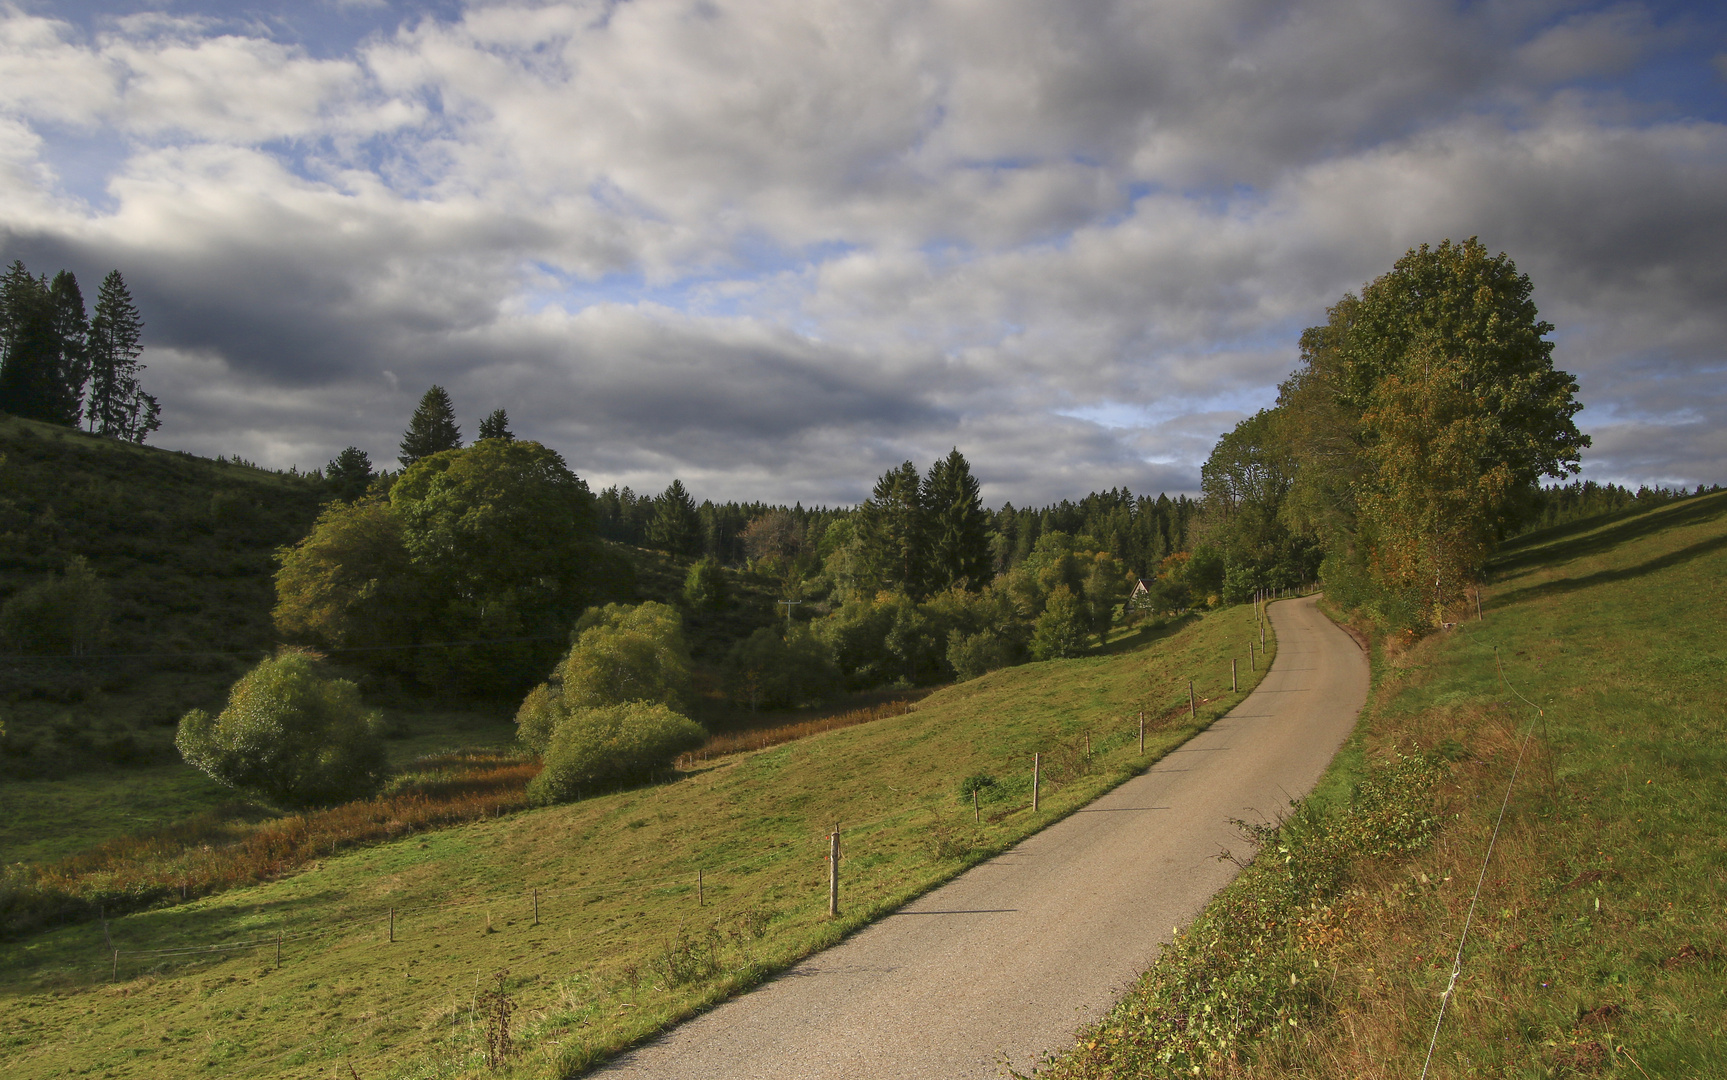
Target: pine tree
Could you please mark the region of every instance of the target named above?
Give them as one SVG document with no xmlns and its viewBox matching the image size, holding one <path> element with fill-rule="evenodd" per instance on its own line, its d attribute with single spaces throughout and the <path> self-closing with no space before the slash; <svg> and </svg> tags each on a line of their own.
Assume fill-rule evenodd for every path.
<svg viewBox="0 0 1727 1080">
<path fill-rule="evenodd" d="M 375 476 L 369 457 L 365 452 L 354 446 L 349 446 L 327 465 L 325 472 L 326 483 L 339 500 L 350 502 L 364 495 Z"/>
<path fill-rule="evenodd" d="M 443 451 L 461 448 L 461 437 L 450 398 L 442 387 L 434 384 L 425 393 L 415 411 L 400 443 L 398 457 L 405 469 L 421 459 Z"/>
<path fill-rule="evenodd" d="M 89 389 L 85 409 L 89 429 L 102 435 L 142 443 L 147 435 L 159 427 L 159 404 L 153 396 L 143 392 L 138 380 L 142 320 L 118 269 L 104 277 L 89 327 L 87 346 Z"/>
<path fill-rule="evenodd" d="M 515 436 L 509 429 L 507 411 L 500 407 L 482 420 L 479 426 L 479 440 L 495 439 L 514 440 Z"/>
<path fill-rule="evenodd" d="M 955 447 L 947 457 L 933 464 L 922 486 L 922 499 L 927 515 L 926 531 L 929 547 L 929 585 L 936 590 L 959 584 L 976 591 L 989 582 L 991 566 L 987 516 L 981 505 L 979 484 L 971 474 L 966 459 Z"/>
<path fill-rule="evenodd" d="M 62 270 L 51 287 L 46 278 L 32 277 L 21 261 L 15 261 L 0 281 L 0 410 L 32 419 L 75 426 L 82 383 L 82 303 L 73 276 Z M 75 318 L 69 309 L 76 304 Z"/>
</svg>

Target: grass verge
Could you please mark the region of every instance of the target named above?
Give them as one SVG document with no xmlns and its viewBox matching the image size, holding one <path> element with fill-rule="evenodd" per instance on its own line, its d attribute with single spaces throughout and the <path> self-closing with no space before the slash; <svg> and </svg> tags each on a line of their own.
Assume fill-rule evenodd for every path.
<svg viewBox="0 0 1727 1080">
<path fill-rule="evenodd" d="M 477 1076 L 495 1054 L 500 1000 L 513 1004 L 505 1076 L 566 1076 L 812 953 L 1098 796 L 1181 742 L 1245 695 L 1229 693 L 1229 658 L 1244 655 L 1254 616 L 1246 606 L 1135 635 L 1092 657 L 1012 668 L 931 695 L 912 712 L 701 765 L 675 782 L 429 833 L 322 860 L 306 873 L 164 910 L 41 934 L 0 951 L 0 1028 L 8 1032 L 8 1075 L 29 1078 L 79 1070 L 140 1077 L 213 1069 L 226 1076 L 321 1075 L 351 1066 L 366 1077 Z M 842 832 L 842 916 L 826 917 L 826 834 L 838 822 Z M 1021 793 L 1034 751 L 1044 754 L 1043 810 L 1033 815 Z M 960 782 L 982 774 L 994 779 L 977 820 Z M 1137 748 L 1137 714 L 1144 707 L 1152 719 L 1143 758 Z M 1201 700 L 1196 720 L 1184 714 L 1189 677 Z"/>
<path fill-rule="evenodd" d="M 1715 601 L 1727 566 L 1727 495 L 1707 495 L 1631 518 L 1551 529 L 1509 547 L 1497 562 L 1485 619 L 1421 641 L 1379 639 L 1374 650 L 1375 689 L 1357 732 L 1316 795 L 1278 830 L 1247 837 L 1259 855 L 1111 1013 L 1039 1074 L 1073 1080 L 1109 1077 L 1402 1077 L 1727 1076 L 1727 729 L 1727 664 Z"/>
</svg>

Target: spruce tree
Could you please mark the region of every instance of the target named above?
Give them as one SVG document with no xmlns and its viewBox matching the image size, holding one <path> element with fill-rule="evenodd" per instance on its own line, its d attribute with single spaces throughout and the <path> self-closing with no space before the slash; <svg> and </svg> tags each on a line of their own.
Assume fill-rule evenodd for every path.
<svg viewBox="0 0 1727 1080">
<path fill-rule="evenodd" d="M 915 465 L 908 461 L 880 477 L 869 499 L 860 507 L 858 533 L 866 559 L 879 571 L 884 586 L 899 590 L 917 600 L 925 595 L 928 525 L 920 475 Z"/>
<path fill-rule="evenodd" d="M 139 382 L 142 320 L 118 269 L 103 278 L 87 338 L 89 390 L 84 409 L 91 432 L 139 443 L 160 426 L 158 401 L 143 391 Z"/>
<path fill-rule="evenodd" d="M 922 499 L 927 515 L 927 535 L 929 547 L 929 585 L 938 591 L 962 583 L 969 589 L 979 589 L 989 581 L 991 566 L 987 516 L 981 505 L 979 484 L 971 474 L 966 459 L 955 447 L 947 457 L 933 464 L 922 486 Z"/>
<path fill-rule="evenodd" d="M 364 495 L 375 476 L 369 457 L 365 452 L 354 446 L 349 446 L 327 465 L 325 472 L 326 483 L 338 500 L 350 502 Z"/>
<path fill-rule="evenodd" d="M 52 407 L 59 423 L 76 427 L 81 419 L 84 389 L 90 371 L 87 348 L 88 320 L 81 291 L 71 271 L 61 270 L 55 276 L 47 291 L 47 297 L 52 337 L 56 353 Z"/>
<path fill-rule="evenodd" d="M 415 411 L 400 443 L 398 457 L 405 469 L 421 459 L 446 450 L 461 448 L 461 433 L 456 423 L 453 406 L 447 392 L 435 383 L 425 393 Z"/>
<path fill-rule="evenodd" d="M 655 501 L 654 516 L 647 527 L 647 541 L 650 546 L 678 554 L 698 554 L 702 546 L 702 535 L 699 516 L 695 502 L 679 480 L 675 479 Z"/>
<path fill-rule="evenodd" d="M 479 440 L 495 439 L 514 440 L 515 436 L 509 429 L 507 412 L 502 407 L 495 410 L 480 422 L 479 429 Z"/>
</svg>

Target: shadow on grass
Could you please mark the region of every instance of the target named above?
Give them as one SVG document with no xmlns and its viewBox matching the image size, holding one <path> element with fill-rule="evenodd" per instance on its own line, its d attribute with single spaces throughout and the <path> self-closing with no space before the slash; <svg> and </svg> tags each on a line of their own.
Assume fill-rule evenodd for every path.
<svg viewBox="0 0 1727 1080">
<path fill-rule="evenodd" d="M 1136 633 L 1118 638 L 1086 655 L 1097 656 L 1112 656 L 1136 650 L 1173 635 L 1199 617 L 1192 612 L 1167 619 L 1159 623 L 1142 627 Z"/>
<path fill-rule="evenodd" d="M 1493 572 L 1504 573 L 1536 564 L 1553 564 L 1603 553 L 1615 547 L 1665 530 L 1712 521 L 1727 515 L 1727 493 L 1691 497 L 1679 503 L 1646 510 L 1616 524 L 1603 527 L 1600 517 L 1548 528 L 1520 537 L 1506 545 L 1501 556 L 1490 565 Z M 1631 576 L 1636 568 L 1623 572 Z"/>
<path fill-rule="evenodd" d="M 1637 565 L 1621 569 L 1601 571 L 1581 577 L 1556 579 L 1505 593 L 1494 598 L 1496 606 L 1508 606 L 1521 602 L 1561 595 L 1600 585 L 1630 580 L 1679 565 L 1727 548 L 1727 533 L 1697 543 Z M 1727 510 L 1727 502 L 1721 507 Z"/>
</svg>

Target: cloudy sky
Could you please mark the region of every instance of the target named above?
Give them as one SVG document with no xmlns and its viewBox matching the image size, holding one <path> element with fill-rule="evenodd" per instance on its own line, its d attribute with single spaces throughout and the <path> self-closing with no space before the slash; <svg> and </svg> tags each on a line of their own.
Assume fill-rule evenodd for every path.
<svg viewBox="0 0 1727 1080">
<path fill-rule="evenodd" d="M 0 3 L 0 260 L 76 272 L 87 291 L 119 267 L 146 317 L 146 384 L 164 403 L 156 445 L 310 468 L 352 442 L 388 465 L 414 402 L 434 381 L 450 389 L 467 435 L 488 410 L 506 407 L 517 433 L 556 446 L 588 481 L 657 491 L 677 475 L 700 497 L 852 502 L 890 465 L 963 449 L 992 501 L 1042 502 L 1101 488 L 1189 491 L 1216 435 L 1273 399 L 1303 328 L 1418 242 L 1476 235 L 1530 274 L 1595 441 L 1584 475 L 1633 483 L 1727 482 L 1727 17 L 1712 4 L 1565 3 L 1560 0 L 1045 0 L 649 0 L 569 3 L 349 0 L 34 2 Z"/>
</svg>

